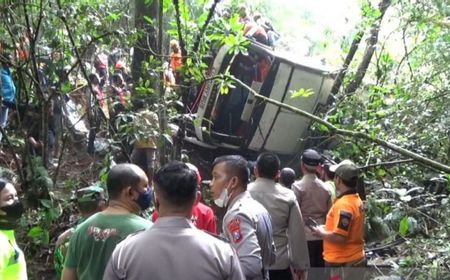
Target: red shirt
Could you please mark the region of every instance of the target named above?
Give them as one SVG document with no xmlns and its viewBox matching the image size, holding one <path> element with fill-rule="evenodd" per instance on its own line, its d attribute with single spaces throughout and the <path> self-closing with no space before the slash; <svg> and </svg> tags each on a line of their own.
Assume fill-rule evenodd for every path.
<svg viewBox="0 0 450 280">
<path fill-rule="evenodd" d="M 213 234 L 217 234 L 216 224 L 216 220 L 212 209 L 208 206 L 198 201 L 193 207 L 192 212 L 191 221 L 198 229 L 207 231 Z M 152 221 L 154 222 L 158 219 L 159 215 L 156 209 L 152 217 Z"/>
</svg>

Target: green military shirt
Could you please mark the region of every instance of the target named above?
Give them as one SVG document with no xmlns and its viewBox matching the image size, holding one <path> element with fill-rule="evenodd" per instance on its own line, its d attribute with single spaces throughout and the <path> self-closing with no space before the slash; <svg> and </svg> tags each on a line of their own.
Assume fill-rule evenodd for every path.
<svg viewBox="0 0 450 280">
<path fill-rule="evenodd" d="M 76 269 L 79 280 L 93 280 L 102 279 L 107 263 L 116 245 L 126 237 L 132 233 L 150 228 L 153 223 L 133 214 L 126 214 L 118 215 L 97 213 L 78 226 L 70 240 L 65 263 L 65 267 Z"/>
</svg>

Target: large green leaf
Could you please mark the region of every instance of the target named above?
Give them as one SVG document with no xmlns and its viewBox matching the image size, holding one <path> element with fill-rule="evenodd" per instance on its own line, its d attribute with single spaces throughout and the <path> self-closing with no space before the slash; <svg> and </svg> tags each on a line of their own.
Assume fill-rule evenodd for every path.
<svg viewBox="0 0 450 280">
<path fill-rule="evenodd" d="M 399 232 L 402 236 L 406 236 L 407 232 L 408 234 L 409 226 L 409 220 L 407 216 L 406 216 L 401 219 L 399 227 Z"/>
<path fill-rule="evenodd" d="M 39 226 L 35 226 L 31 228 L 28 233 L 27 236 L 32 239 L 35 244 L 46 245 L 48 245 L 50 240 L 50 238 L 48 230 L 46 230 Z"/>
</svg>

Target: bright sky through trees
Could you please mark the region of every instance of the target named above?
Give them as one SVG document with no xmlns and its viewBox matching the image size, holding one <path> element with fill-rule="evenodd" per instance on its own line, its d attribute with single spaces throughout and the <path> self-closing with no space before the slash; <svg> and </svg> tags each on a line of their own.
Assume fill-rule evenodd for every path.
<svg viewBox="0 0 450 280">
<path fill-rule="evenodd" d="M 312 1 L 302 0 L 255 0 L 246 2 L 252 13 L 259 12 L 271 20 L 276 29 L 283 35 L 278 46 L 278 50 L 285 50 L 296 57 L 299 58 L 306 56 L 313 57 L 326 60 L 329 64 L 339 65 L 341 61 L 339 58 L 341 54 L 340 44 L 344 38 L 348 39 L 353 34 L 356 25 L 361 20 L 360 11 L 360 0 L 316 0 Z M 225 4 L 231 1 L 224 1 Z"/>
</svg>

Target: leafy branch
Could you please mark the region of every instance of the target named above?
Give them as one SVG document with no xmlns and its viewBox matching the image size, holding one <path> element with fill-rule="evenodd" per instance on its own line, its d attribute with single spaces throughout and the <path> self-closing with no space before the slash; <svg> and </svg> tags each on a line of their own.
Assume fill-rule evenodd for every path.
<svg viewBox="0 0 450 280">
<path fill-rule="evenodd" d="M 217 79 L 230 79 L 246 89 L 257 98 L 269 103 L 288 110 L 305 117 L 326 127 L 331 134 L 338 134 L 344 136 L 348 136 L 354 139 L 363 139 L 389 149 L 395 152 L 412 159 L 422 164 L 426 167 L 430 167 L 446 173 L 450 173 L 450 166 L 440 163 L 389 142 L 384 140 L 373 137 L 370 135 L 362 132 L 343 129 L 339 128 L 328 122 L 308 112 L 261 95 L 255 91 L 250 87 L 235 77 L 230 75 L 220 75 L 215 77 Z"/>
<path fill-rule="evenodd" d="M 82 61 L 80 53 L 78 48 L 76 45 L 72 31 L 69 26 L 66 17 L 62 15 L 58 18 L 60 18 L 65 27 L 68 36 L 74 51 L 76 57 L 78 61 Z M 96 105 L 100 107 L 100 104 L 93 87 L 91 82 L 88 78 L 88 74 L 86 69 L 83 63 L 80 63 L 80 68 L 82 73 L 84 77 L 88 82 L 88 87 L 96 103 Z M 124 143 L 119 142 L 123 154 L 128 161 L 131 162 L 130 156 L 128 154 L 123 144 Z M 102 110 L 100 110 L 100 114 L 101 114 L 103 121 L 107 118 Z M 63 9 L 62 8 L 61 0 L 57 0 L 57 2 L 59 9 Z M 114 131 L 113 126 L 110 122 L 109 125 L 112 129 L 112 131 Z"/>
<path fill-rule="evenodd" d="M 374 22 L 370 31 L 370 35 L 363 58 L 363 59 L 359 65 L 354 79 L 351 81 L 345 91 L 346 94 L 350 94 L 355 92 L 360 85 L 366 73 L 368 67 L 370 63 L 372 57 L 375 51 L 378 40 L 378 36 L 380 29 L 381 23 L 386 11 L 391 4 L 391 0 L 383 0 L 379 5 L 379 15 L 378 19 Z"/>
<path fill-rule="evenodd" d="M 202 27 L 197 35 L 196 39 L 193 46 L 193 52 L 197 52 L 200 45 L 201 39 L 203 36 L 206 30 L 206 29 L 210 22 L 215 11 L 216 7 L 220 0 L 214 0 L 213 4 L 210 9 L 206 20 Z"/>
</svg>

